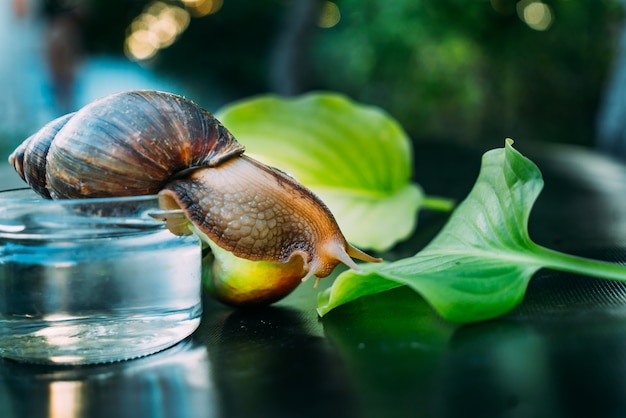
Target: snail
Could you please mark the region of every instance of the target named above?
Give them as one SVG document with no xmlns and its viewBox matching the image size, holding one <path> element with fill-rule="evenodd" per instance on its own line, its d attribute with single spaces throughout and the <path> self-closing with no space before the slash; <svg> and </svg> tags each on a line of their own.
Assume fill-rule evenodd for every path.
<svg viewBox="0 0 626 418">
<path fill-rule="evenodd" d="M 341 232 L 331 212 L 320 199 L 290 176 L 244 155 L 244 148 L 213 115 L 188 99 L 169 93 L 153 91 L 128 91 L 107 96 L 89 104 L 76 112 L 51 121 L 16 148 L 9 158 L 9 162 L 26 182 L 41 196 L 55 199 L 105 197 L 158 194 L 168 228 L 178 235 L 196 233 L 211 248 L 214 259 L 210 283 L 206 286 L 214 296 L 226 303 L 244 305 L 272 303 L 289 294 L 300 282 L 316 275 L 316 285 L 320 278 L 327 277 L 340 262 L 357 269 L 353 258 L 370 262 L 381 261 L 350 245 Z"/>
</svg>

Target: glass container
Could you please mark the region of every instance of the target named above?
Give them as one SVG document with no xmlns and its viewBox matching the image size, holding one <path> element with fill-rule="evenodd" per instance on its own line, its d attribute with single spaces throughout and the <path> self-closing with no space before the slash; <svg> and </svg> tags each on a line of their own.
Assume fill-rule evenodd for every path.
<svg viewBox="0 0 626 418">
<path fill-rule="evenodd" d="M 55 364 L 87 364 L 124 360 L 152 354 L 175 344 L 191 334 L 199 325 L 201 313 L 201 246 L 196 236 L 175 236 L 158 217 L 159 209 L 157 196 L 67 200 L 47 200 L 26 189 L 0 192 L 0 356 L 20 361 Z"/>
</svg>

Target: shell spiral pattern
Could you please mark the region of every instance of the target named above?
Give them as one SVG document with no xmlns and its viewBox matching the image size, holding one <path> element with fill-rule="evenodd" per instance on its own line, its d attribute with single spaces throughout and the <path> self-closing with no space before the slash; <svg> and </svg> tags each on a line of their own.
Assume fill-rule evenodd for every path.
<svg viewBox="0 0 626 418">
<path fill-rule="evenodd" d="M 133 91 L 111 95 L 91 103 L 75 113 L 54 120 L 25 141 L 10 157 L 10 162 L 26 182 L 36 191 L 46 197 L 67 198 L 122 196 L 156 194 L 173 177 L 183 171 L 204 166 L 215 167 L 223 161 L 243 153 L 245 148 L 211 114 L 192 102 L 176 95 L 153 91 Z"/>
</svg>

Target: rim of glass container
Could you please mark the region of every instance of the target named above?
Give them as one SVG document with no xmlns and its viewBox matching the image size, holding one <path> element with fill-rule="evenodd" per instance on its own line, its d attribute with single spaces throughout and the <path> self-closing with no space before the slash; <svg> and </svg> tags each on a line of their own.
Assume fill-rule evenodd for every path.
<svg viewBox="0 0 626 418">
<path fill-rule="evenodd" d="M 110 237 L 120 235 L 141 234 L 167 228 L 162 217 L 157 195 L 152 195 L 74 199 L 45 199 L 29 188 L 0 189 L 0 238 L 25 239 L 75 239 L 89 237 Z"/>
<path fill-rule="evenodd" d="M 4 205 L 4 202 L 13 203 L 31 203 L 34 201 L 44 204 L 79 205 L 89 203 L 115 202 L 152 201 L 150 200 L 158 201 L 158 195 L 154 194 L 150 195 L 140 195 L 132 196 L 110 197 L 84 198 L 62 199 L 48 199 L 37 194 L 32 188 L 23 187 L 21 188 L 13 188 L 0 190 L 0 205 Z M 28 193 L 31 197 L 10 197 L 11 193 L 16 195 Z"/>
</svg>

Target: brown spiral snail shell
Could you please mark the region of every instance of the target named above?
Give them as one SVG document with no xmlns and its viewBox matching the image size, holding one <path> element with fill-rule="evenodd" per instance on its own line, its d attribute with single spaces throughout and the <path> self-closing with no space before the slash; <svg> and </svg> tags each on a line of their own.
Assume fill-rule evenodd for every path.
<svg viewBox="0 0 626 418">
<path fill-rule="evenodd" d="M 314 194 L 290 177 L 243 155 L 245 149 L 214 116 L 194 103 L 180 96 L 157 91 L 129 91 L 108 96 L 92 103 L 73 113 L 54 120 L 23 142 L 9 157 L 9 161 L 24 180 L 40 195 L 52 199 L 106 197 L 159 194 L 164 209 L 182 209 L 195 230 L 220 248 L 244 260 L 268 262 L 277 267 L 288 266 L 290 270 L 276 287 L 276 292 L 254 292 L 254 286 L 242 296 L 235 293 L 220 298 L 226 302 L 239 304 L 270 303 L 286 295 L 302 281 L 312 276 L 325 277 L 341 262 L 355 269 L 352 257 L 366 261 L 379 261 L 348 244 L 330 211 Z M 170 219 L 171 229 L 182 234 L 177 219 Z"/>
</svg>

